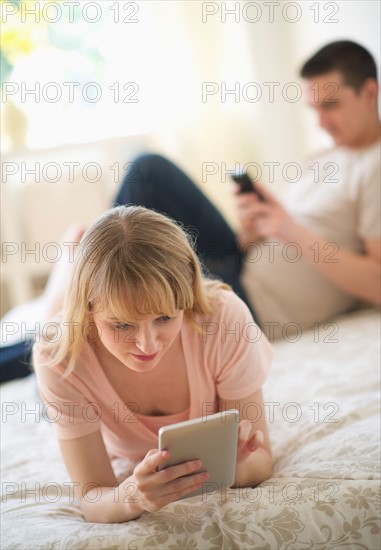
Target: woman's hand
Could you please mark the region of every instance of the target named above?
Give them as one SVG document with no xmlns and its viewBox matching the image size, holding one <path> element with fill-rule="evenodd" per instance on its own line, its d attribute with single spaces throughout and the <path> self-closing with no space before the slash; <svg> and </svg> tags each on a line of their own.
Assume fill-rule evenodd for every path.
<svg viewBox="0 0 381 550">
<path fill-rule="evenodd" d="M 239 400 L 226 400 L 220 399 L 219 404 L 219 410 L 236 409 L 241 412 L 238 433 L 237 458 L 235 475 L 235 479 L 233 487 L 251 487 L 260 483 L 269 478 L 272 474 L 272 465 L 271 446 L 268 431 L 266 417 L 266 413 L 263 400 L 262 389 L 258 389 L 250 395 L 243 399 Z M 254 405 L 256 412 L 256 419 L 251 419 L 247 413 L 249 412 Z"/>
<path fill-rule="evenodd" d="M 169 451 L 160 451 L 154 448 L 148 452 L 144 458 L 135 468 L 132 475 L 129 480 L 137 485 L 138 493 L 134 495 L 134 500 L 138 500 L 138 505 L 141 510 L 151 512 L 156 511 L 187 494 L 199 489 L 209 476 L 207 472 L 195 473 L 201 466 L 201 460 L 187 462 L 158 471 L 158 467 L 170 457 Z"/>
<path fill-rule="evenodd" d="M 261 430 L 257 430 L 251 434 L 252 425 L 249 420 L 242 420 L 239 425 L 238 437 L 237 456 L 237 465 L 243 462 L 258 449 L 262 447 L 264 443 L 264 435 Z"/>
</svg>

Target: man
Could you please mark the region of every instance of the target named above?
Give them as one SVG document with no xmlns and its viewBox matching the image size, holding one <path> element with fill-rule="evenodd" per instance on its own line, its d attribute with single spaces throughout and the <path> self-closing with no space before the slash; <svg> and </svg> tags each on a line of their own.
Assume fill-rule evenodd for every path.
<svg viewBox="0 0 381 550">
<path fill-rule="evenodd" d="M 274 261 L 245 262 L 242 282 L 257 315 L 262 323 L 278 322 L 274 333 L 280 336 L 287 324 L 296 323 L 304 328 L 354 308 L 359 301 L 380 306 L 380 203 L 380 125 L 377 106 L 378 87 L 375 63 L 370 54 L 358 44 L 348 41 L 340 41 L 326 45 L 304 64 L 300 74 L 305 80 L 310 105 L 317 113 L 320 124 L 333 138 L 336 147 L 318 156 L 309 163 L 309 168 L 302 181 L 295 184 L 283 206 L 261 187 L 268 201 L 262 203 L 253 195 L 237 196 L 238 214 L 242 229 L 239 239 L 241 247 L 264 238 L 262 249 L 268 240 L 283 243 L 295 243 L 294 257 L 298 251 L 303 257 L 293 263 L 286 254 L 284 246 L 274 246 Z"/>
<path fill-rule="evenodd" d="M 336 146 L 311 161 L 302 181 L 294 184 L 283 206 L 262 186 L 257 185 L 267 200 L 261 202 L 254 193 L 236 194 L 237 211 L 242 230 L 235 236 L 221 215 L 184 173 L 167 160 L 155 155 L 144 156 L 136 160 L 131 171 L 127 173 L 116 201 L 120 204 L 132 202 L 161 210 L 196 231 L 198 250 L 207 268 L 231 284 L 251 308 L 255 317 L 270 340 L 291 335 L 354 308 L 363 301 L 369 304 L 380 305 L 380 125 L 377 106 L 378 87 L 375 62 L 368 51 L 354 42 L 340 41 L 326 45 L 304 64 L 300 74 L 305 79 L 310 105 L 317 113 L 321 125 L 332 137 Z"/>
</svg>

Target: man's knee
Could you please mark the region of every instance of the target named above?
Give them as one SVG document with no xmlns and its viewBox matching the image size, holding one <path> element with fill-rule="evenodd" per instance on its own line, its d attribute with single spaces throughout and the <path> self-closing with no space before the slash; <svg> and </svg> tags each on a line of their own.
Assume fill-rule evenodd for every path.
<svg viewBox="0 0 381 550">
<path fill-rule="evenodd" d="M 118 194 L 113 204 L 125 204 L 129 203 L 140 204 L 149 208 L 163 208 L 162 203 L 163 188 L 169 192 L 168 189 L 173 179 L 171 173 L 173 169 L 172 163 L 162 156 L 157 154 L 144 153 L 138 156 L 126 165 L 127 170 L 125 174 Z"/>
<path fill-rule="evenodd" d="M 161 173 L 174 165 L 166 158 L 158 154 L 145 153 L 138 156 L 134 160 L 131 164 L 131 167 L 135 169 L 141 175 L 148 175 L 154 173 Z"/>
</svg>

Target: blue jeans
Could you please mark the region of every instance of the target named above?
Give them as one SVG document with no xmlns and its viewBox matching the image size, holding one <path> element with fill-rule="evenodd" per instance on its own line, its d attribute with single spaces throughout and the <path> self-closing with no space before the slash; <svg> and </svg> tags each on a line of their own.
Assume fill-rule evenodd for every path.
<svg viewBox="0 0 381 550">
<path fill-rule="evenodd" d="M 5 346 L 0 348 L 0 383 L 6 382 L 13 379 L 26 377 L 32 373 L 31 360 L 31 350 L 33 343 L 31 340 L 26 340 L 13 345 Z"/>
<path fill-rule="evenodd" d="M 164 157 L 157 155 L 147 154 L 139 157 L 129 166 L 114 203 L 115 205 L 130 204 L 140 205 L 160 212 L 183 224 L 184 228 L 195 237 L 195 247 L 205 272 L 230 284 L 236 293 L 251 307 L 239 279 L 243 258 L 236 241 L 236 237 L 234 233 L 218 210 L 184 172 Z"/>
</svg>

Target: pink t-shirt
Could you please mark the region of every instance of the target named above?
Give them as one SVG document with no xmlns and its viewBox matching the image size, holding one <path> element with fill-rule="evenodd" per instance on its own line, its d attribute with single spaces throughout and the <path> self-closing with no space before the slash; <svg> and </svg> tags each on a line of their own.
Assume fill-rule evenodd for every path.
<svg viewBox="0 0 381 550">
<path fill-rule="evenodd" d="M 142 459 L 150 448 L 158 448 L 157 435 L 159 427 L 216 412 L 218 397 L 227 400 L 240 400 L 248 397 L 261 387 L 267 376 L 273 353 L 268 341 L 254 322 L 250 312 L 245 303 L 231 291 L 222 291 L 220 301 L 212 314 L 205 316 L 197 315 L 196 320 L 202 328 L 201 334 L 184 318 L 180 334 L 188 378 L 190 401 L 189 409 L 176 414 L 155 416 L 140 415 L 136 405 L 123 402 L 109 381 L 90 343 L 85 343 L 75 368 L 68 378 L 62 378 L 66 366 L 62 364 L 52 367 L 44 367 L 38 344 L 34 347 L 34 364 L 40 393 L 45 403 L 47 414 L 58 438 L 63 439 L 77 438 L 101 430 L 109 457 L 126 457 L 134 461 Z"/>
</svg>

